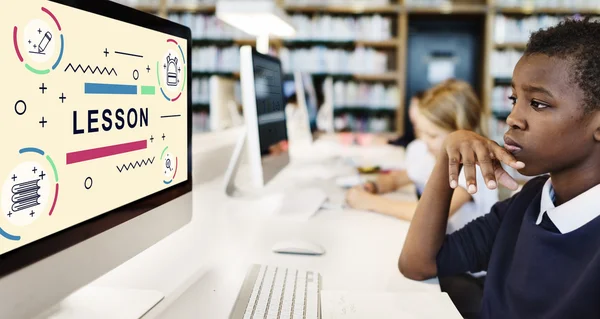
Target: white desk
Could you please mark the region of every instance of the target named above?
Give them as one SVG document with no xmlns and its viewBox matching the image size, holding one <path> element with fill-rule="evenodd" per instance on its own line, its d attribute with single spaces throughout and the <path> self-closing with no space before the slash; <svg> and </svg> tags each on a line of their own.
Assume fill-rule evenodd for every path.
<svg viewBox="0 0 600 319">
<path fill-rule="evenodd" d="M 159 290 L 165 294 L 166 298 L 143 318 L 227 318 L 233 306 L 247 270 L 252 263 L 273 265 L 319 271 L 323 277 L 323 289 L 359 290 L 380 292 L 417 291 L 439 291 L 438 281 L 416 282 L 404 278 L 397 269 L 397 262 L 409 224 L 390 217 L 372 213 L 351 211 L 322 211 L 306 222 L 297 222 L 282 220 L 265 213 L 268 209 L 260 202 L 249 203 L 246 207 L 224 195 L 221 190 L 222 181 L 218 179 L 213 182 L 197 186 L 193 191 L 194 211 L 191 223 L 95 282 L 91 285 Z M 326 254 L 321 256 L 297 256 L 271 253 L 271 246 L 280 240 L 305 239 L 321 244 L 326 250 Z M 295 182 L 286 178 L 285 172 L 272 183 L 276 186 Z M 288 174 L 294 175 L 291 169 Z"/>
</svg>

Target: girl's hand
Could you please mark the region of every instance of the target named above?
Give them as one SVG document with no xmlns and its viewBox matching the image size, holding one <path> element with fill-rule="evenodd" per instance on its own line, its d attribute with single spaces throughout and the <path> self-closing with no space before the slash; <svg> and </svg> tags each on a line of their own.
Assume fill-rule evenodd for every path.
<svg viewBox="0 0 600 319">
<path fill-rule="evenodd" d="M 371 194 L 364 190 L 363 186 L 357 186 L 352 188 L 347 192 L 346 199 L 347 204 L 352 208 L 359 210 L 370 210 L 372 205 L 372 200 L 375 195 Z"/>
<path fill-rule="evenodd" d="M 443 155 L 447 156 L 449 165 L 449 175 L 450 185 L 454 190 L 458 185 L 458 178 L 461 166 L 463 166 L 469 194 L 477 193 L 476 172 L 475 164 L 480 166 L 486 185 L 490 189 L 495 189 L 499 183 L 511 190 L 516 190 L 518 186 L 517 182 L 502 168 L 501 163 L 508 165 L 513 168 L 517 169 L 521 169 L 525 167 L 524 163 L 516 160 L 512 154 L 494 142 L 471 131 L 463 131 L 455 131 L 449 135 L 444 142 L 443 149 Z"/>
<path fill-rule="evenodd" d="M 364 184 L 363 185 L 363 189 L 367 192 L 371 194 L 375 194 L 378 193 L 378 189 L 376 183 L 372 181 L 370 181 Z"/>
</svg>

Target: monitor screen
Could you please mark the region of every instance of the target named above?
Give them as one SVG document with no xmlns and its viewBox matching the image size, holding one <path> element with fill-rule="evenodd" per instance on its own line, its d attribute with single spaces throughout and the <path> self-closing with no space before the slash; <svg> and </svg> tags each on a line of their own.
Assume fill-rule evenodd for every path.
<svg viewBox="0 0 600 319">
<path fill-rule="evenodd" d="M 306 104 L 309 117 L 310 125 L 312 132 L 316 131 L 317 127 L 316 126 L 316 122 L 318 110 L 316 91 L 314 85 L 313 80 L 310 74 L 304 73 L 301 76 L 303 83 Z"/>
<path fill-rule="evenodd" d="M 281 65 L 279 60 L 253 51 L 253 64 L 257 112 L 259 140 L 260 146 L 261 156 L 277 156 L 288 152 L 288 140 L 286 124 L 285 106 L 286 102 L 284 96 Z"/>
<path fill-rule="evenodd" d="M 0 168 L 0 266 L 10 253 L 53 238 L 55 245 L 44 245 L 45 253 L 27 254 L 32 261 L 124 222 L 176 196 L 169 192 L 191 182 L 189 101 L 187 77 L 189 70 L 189 29 L 108 1 L 28 0 L 14 3 L 11 10 L 3 10 L 0 16 L 1 29 L 11 31 L 0 47 L 0 64 L 7 77 L 0 100 L 5 107 L 0 108 L 0 133 L 3 137 L 3 164 Z M 81 228 L 82 224 L 93 225 L 82 232 L 64 233 L 67 229 Z M 97 219 L 110 214 L 114 218 L 109 222 Z M 169 194 L 163 199 L 157 199 L 160 194 Z"/>
</svg>

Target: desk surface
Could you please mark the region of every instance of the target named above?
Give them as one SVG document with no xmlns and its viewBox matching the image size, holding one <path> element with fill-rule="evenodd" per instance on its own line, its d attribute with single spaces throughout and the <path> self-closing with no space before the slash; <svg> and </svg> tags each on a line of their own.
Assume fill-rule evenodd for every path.
<svg viewBox="0 0 600 319">
<path fill-rule="evenodd" d="M 397 261 L 409 224 L 403 221 L 373 213 L 348 210 L 322 210 L 306 222 L 284 220 L 270 214 L 272 204 L 267 201 L 238 200 L 227 198 L 222 191 L 222 181 L 218 179 L 213 182 L 196 186 L 193 191 L 194 211 L 191 223 L 98 280 L 91 285 L 158 290 L 165 294 L 166 298 L 143 318 L 227 318 L 232 308 L 247 271 L 251 264 L 255 263 L 318 271 L 323 275 L 323 289 L 384 292 L 419 291 L 439 291 L 438 281 L 417 282 L 404 278 L 397 269 Z M 271 248 L 276 242 L 291 239 L 308 240 L 322 245 L 327 250 L 323 256 L 298 256 L 272 253 Z M 306 169 L 306 162 L 298 161 L 274 180 L 271 187 L 280 187 L 298 182 L 296 169 Z M 378 157 L 388 152 L 391 158 L 402 155 L 392 148 L 384 147 L 378 151 Z M 313 161 L 313 165 L 330 165 L 326 168 L 343 172 L 343 168 L 335 160 L 324 164 L 317 164 Z M 331 192 L 337 191 L 330 180 L 320 182 Z M 351 148 L 338 148 L 335 152 L 352 152 L 356 152 Z"/>
</svg>

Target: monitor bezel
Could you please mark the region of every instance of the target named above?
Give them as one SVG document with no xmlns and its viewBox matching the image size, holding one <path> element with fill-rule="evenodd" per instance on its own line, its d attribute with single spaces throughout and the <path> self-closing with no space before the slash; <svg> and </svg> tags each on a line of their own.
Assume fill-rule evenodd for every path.
<svg viewBox="0 0 600 319">
<path fill-rule="evenodd" d="M 98 216 L 45 237 L 0 255 L 0 278 L 1 278 L 96 236 L 104 232 L 127 222 L 181 196 L 191 192 L 193 183 L 192 178 L 192 118 L 191 85 L 187 85 L 187 92 L 187 180 L 114 209 Z M 187 40 L 187 54 L 189 63 L 187 65 L 187 75 L 191 78 L 192 70 L 191 62 L 192 50 L 192 41 L 191 30 L 187 27 L 145 12 L 140 11 L 108 0 L 49 0 L 49 1 L 113 19 L 148 29 L 176 36 Z"/>
</svg>

